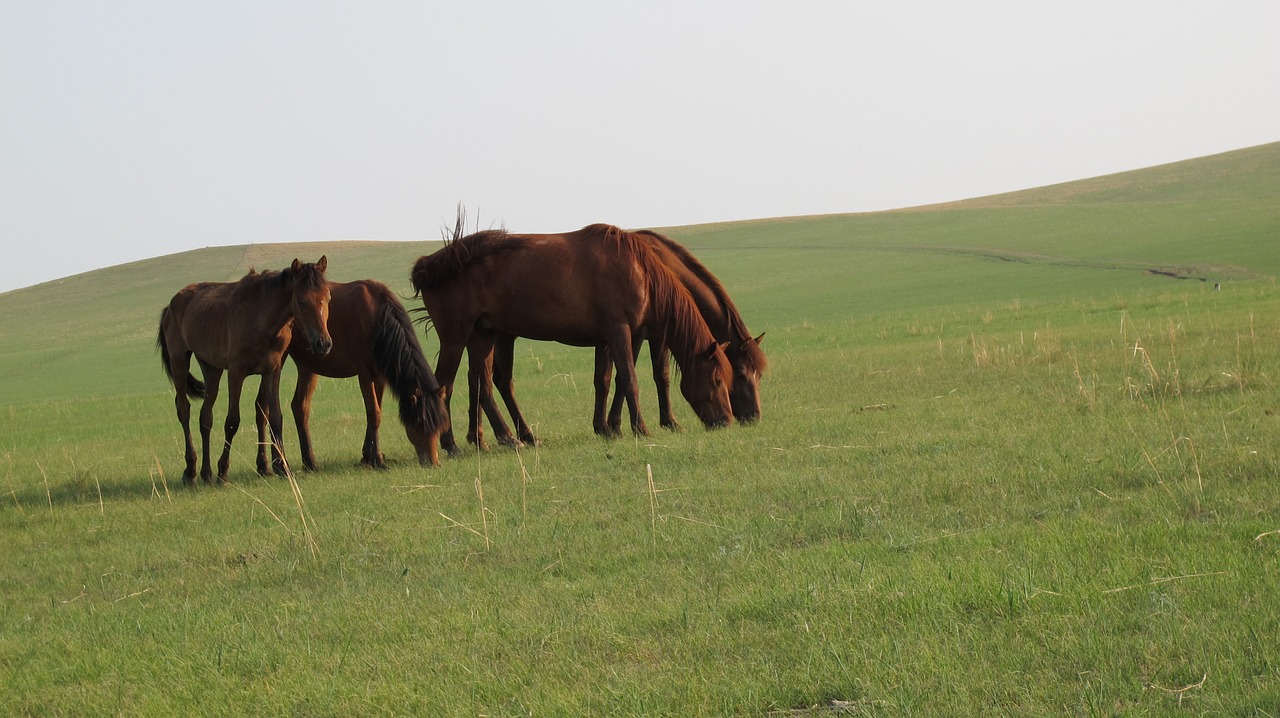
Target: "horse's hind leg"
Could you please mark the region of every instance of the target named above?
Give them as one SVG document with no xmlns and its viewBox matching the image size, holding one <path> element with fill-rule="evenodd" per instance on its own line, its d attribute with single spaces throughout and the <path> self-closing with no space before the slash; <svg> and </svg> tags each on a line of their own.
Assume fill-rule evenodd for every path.
<svg viewBox="0 0 1280 718">
<path fill-rule="evenodd" d="M 171 374 L 174 378 L 174 383 L 176 392 L 175 403 L 176 414 L 183 431 L 185 447 L 185 467 L 182 478 L 184 483 L 191 486 L 195 485 L 197 455 L 193 441 L 190 425 L 190 412 L 191 406 L 187 380 L 189 369 L 190 355 L 183 351 L 171 351 L 171 361 L 172 369 Z"/>
<path fill-rule="evenodd" d="M 206 388 L 206 395 L 201 408 L 200 417 L 200 426 L 202 450 L 200 477 L 206 483 L 211 483 L 213 479 L 211 456 L 211 435 L 213 424 L 213 410 L 219 391 L 223 370 L 200 360 Z"/>
<path fill-rule="evenodd" d="M 612 378 L 613 364 L 608 345 L 600 345 L 595 348 L 594 397 L 593 428 L 596 434 L 608 438 L 612 438 L 620 435 L 621 405 L 624 399 L 621 392 L 617 393 L 606 418 L 605 406 L 608 400 Z M 612 421 L 615 411 L 618 417 L 617 424 Z"/>
</svg>

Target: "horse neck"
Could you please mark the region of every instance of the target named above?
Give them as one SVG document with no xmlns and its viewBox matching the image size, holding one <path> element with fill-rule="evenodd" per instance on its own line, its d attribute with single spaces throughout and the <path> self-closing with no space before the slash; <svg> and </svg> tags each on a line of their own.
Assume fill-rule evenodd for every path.
<svg viewBox="0 0 1280 718">
<path fill-rule="evenodd" d="M 237 287 L 237 297 L 254 308 L 255 325 L 265 334 L 279 334 L 294 318 L 293 305 L 293 294 L 289 286 L 278 278 L 258 274 L 255 281 Z"/>
<path fill-rule="evenodd" d="M 650 295 L 653 306 L 656 328 L 664 337 L 682 371 L 687 373 L 697 353 L 711 346 L 715 340 L 692 297 L 682 284 L 672 281 L 663 281 L 656 274 L 650 283 Z M 667 271 L 664 267 L 657 271 Z"/>
</svg>

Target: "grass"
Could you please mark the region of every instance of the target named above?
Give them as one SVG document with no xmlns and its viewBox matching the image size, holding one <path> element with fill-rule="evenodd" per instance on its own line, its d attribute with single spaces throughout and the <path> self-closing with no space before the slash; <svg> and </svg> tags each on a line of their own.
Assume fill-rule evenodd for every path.
<svg viewBox="0 0 1280 718">
<path fill-rule="evenodd" d="M 322 382 L 313 421 L 322 471 L 289 481 L 254 476 L 251 441 L 238 437 L 227 489 L 181 488 L 181 439 L 152 343 L 158 308 L 181 284 L 327 252 L 336 277 L 377 276 L 403 292 L 415 245 L 319 245 L 203 250 L 0 295 L 0 533 L 8 539 L 0 573 L 0 706 L 5 714 L 146 714 L 663 715 L 1274 715 L 1280 712 L 1280 662 L 1270 647 L 1279 633 L 1280 482 L 1276 454 L 1280 322 L 1275 197 L 1280 146 L 966 204 L 890 213 L 673 229 L 725 282 L 770 355 L 763 422 L 754 426 L 602 441 L 589 432 L 591 352 L 536 341 L 517 344 L 518 392 L 544 446 L 466 455 L 435 469 L 420 469 L 392 417 L 382 427 L 390 471 L 356 469 L 364 417 L 354 385 Z M 1150 273 L 1172 267 L 1205 281 Z"/>
</svg>

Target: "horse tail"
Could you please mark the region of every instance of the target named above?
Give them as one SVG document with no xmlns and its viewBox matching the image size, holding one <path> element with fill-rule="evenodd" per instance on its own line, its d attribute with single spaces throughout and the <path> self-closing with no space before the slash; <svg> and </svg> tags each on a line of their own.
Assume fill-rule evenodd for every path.
<svg viewBox="0 0 1280 718">
<path fill-rule="evenodd" d="M 170 308 L 166 306 L 162 311 L 157 336 L 156 345 L 160 353 L 164 371 L 170 382 L 176 385 L 165 336 L 165 327 L 169 314 Z M 206 389 L 204 382 L 196 378 L 188 372 L 187 379 L 187 395 L 191 398 L 205 399 Z"/>
<path fill-rule="evenodd" d="M 429 434 L 447 425 L 443 403 L 439 395 L 440 385 L 426 359 L 415 332 L 413 322 L 401 303 L 389 291 L 383 294 L 381 305 L 377 312 L 372 339 L 374 358 L 378 370 L 397 397 L 401 422 L 406 426 L 417 427 Z"/>
</svg>

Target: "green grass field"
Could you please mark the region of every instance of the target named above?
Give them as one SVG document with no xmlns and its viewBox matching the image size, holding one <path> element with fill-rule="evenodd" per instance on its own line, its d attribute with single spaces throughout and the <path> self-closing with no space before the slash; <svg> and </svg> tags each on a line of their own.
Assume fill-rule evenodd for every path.
<svg viewBox="0 0 1280 718">
<path fill-rule="evenodd" d="M 410 263 L 433 246 L 390 242 L 210 248 L 112 268 L 0 295 L 0 713 L 8 715 L 392 715 L 525 716 L 1280 715 L 1280 385 L 1280 143 L 1168 166 L 995 197 L 893 212 L 669 228 L 722 279 L 770 356 L 761 423 L 706 433 L 683 404 L 685 431 L 605 442 L 590 431 L 592 351 L 529 341 L 517 343 L 517 391 L 543 446 L 466 454 L 437 468 L 419 468 L 391 410 L 382 427 L 390 471 L 357 468 L 364 415 L 354 383 L 322 379 L 313 420 L 321 471 L 288 480 L 255 476 L 251 431 L 237 437 L 228 488 L 183 488 L 181 435 L 153 341 L 160 309 L 180 286 L 328 255 L 332 279 L 378 278 L 407 296 Z M 653 389 L 642 379 L 644 405 L 655 427 Z M 292 426 L 287 427 L 289 459 L 298 464 Z"/>
</svg>

